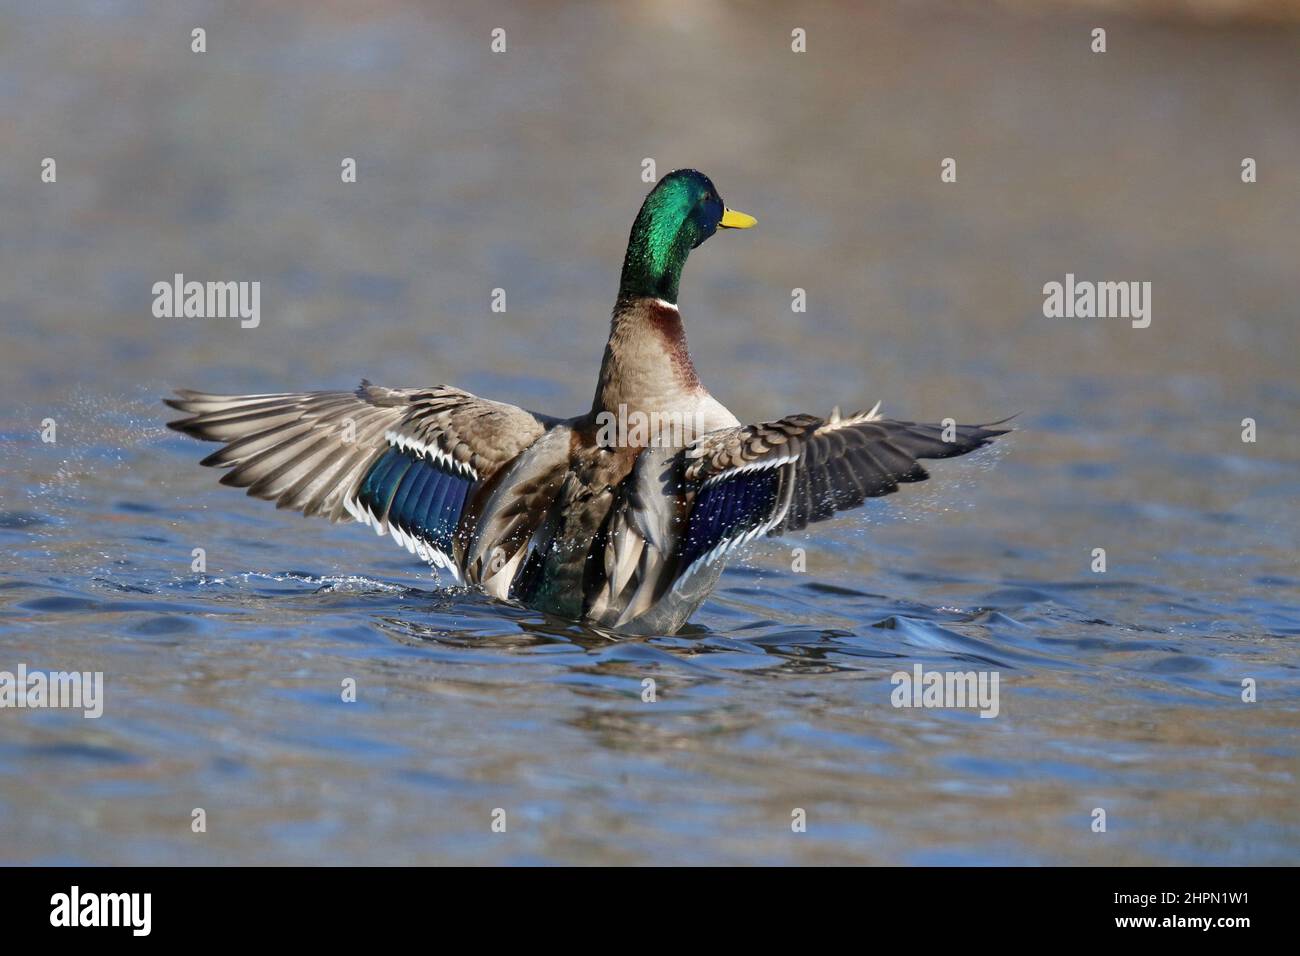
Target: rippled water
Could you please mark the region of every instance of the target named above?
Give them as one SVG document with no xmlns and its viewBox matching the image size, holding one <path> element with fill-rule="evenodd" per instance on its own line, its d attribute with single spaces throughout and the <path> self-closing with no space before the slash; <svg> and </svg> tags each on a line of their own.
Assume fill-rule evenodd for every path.
<svg viewBox="0 0 1300 956">
<path fill-rule="evenodd" d="M 484 55 L 493 15 L 405 6 L 280 9 L 86 4 L 79 15 L 0 13 L 0 311 L 4 328 L 0 484 L 0 665 L 105 672 L 105 714 L 0 710 L 0 861 L 57 863 L 416 862 L 1295 863 L 1300 857 L 1300 606 L 1294 225 L 1300 212 L 1300 74 L 1293 31 L 1117 21 L 1104 70 L 1079 49 L 1088 22 L 912 4 L 903 12 L 809 11 L 806 59 L 788 53 L 789 17 L 778 5 L 525 9 L 509 18 L 510 54 Z M 210 448 L 163 430 L 167 389 L 264 390 L 446 382 L 558 414 L 587 406 L 643 157 L 702 168 L 760 228 L 711 240 L 688 265 L 682 304 L 698 367 L 713 391 L 745 420 L 884 402 L 887 415 L 984 420 L 1019 411 L 1018 433 L 850 516 L 749 550 L 683 634 L 624 641 L 438 585 L 405 554 L 361 527 L 309 522 L 221 487 L 197 462 Z M 153 319 L 149 286 L 174 274 L 263 281 L 263 326 Z M 1153 325 L 1043 319 L 1041 285 L 1065 275 L 1153 281 Z M 891 707 L 891 675 L 914 666 L 999 673 L 1000 715 Z M 210 52 L 196 61 L 185 38 L 194 22 L 209 23 Z M 359 156 L 359 183 L 338 184 L 339 156 Z M 1240 156 L 1258 154 L 1260 183 L 1239 182 Z M 42 155 L 58 157 L 59 183 L 38 185 Z M 958 157 L 958 184 L 938 184 L 939 158 Z M 790 313 L 791 288 L 808 289 L 809 313 Z M 510 295 L 506 316 L 487 311 L 496 286 Z M 1259 442 L 1240 441 L 1244 417 L 1258 421 Z M 42 420 L 56 421 L 58 442 L 40 442 Z M 207 833 L 190 832 L 196 807 L 207 811 Z"/>
</svg>

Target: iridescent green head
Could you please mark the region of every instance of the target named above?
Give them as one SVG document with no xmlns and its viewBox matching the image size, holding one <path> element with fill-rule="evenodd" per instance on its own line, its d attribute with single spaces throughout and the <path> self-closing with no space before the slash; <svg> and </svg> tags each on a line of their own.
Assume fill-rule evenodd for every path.
<svg viewBox="0 0 1300 956">
<path fill-rule="evenodd" d="M 757 222 L 753 217 L 726 208 L 711 180 L 697 170 L 684 169 L 671 172 L 664 176 L 646 198 L 633 225 L 623 268 L 619 294 L 620 299 L 643 296 L 654 297 L 676 304 L 681 272 L 690 251 L 712 236 L 718 228 L 748 228 Z"/>
</svg>

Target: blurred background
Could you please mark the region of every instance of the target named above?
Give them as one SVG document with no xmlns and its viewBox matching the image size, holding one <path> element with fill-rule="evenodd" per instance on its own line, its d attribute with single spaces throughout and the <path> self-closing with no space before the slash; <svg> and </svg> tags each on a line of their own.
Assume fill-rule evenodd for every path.
<svg viewBox="0 0 1300 956">
<path fill-rule="evenodd" d="M 1279 2 L 657 3 L 86 3 L 0 5 L 0 431 L 1 665 L 104 671 L 108 698 L 100 721 L 58 711 L 0 711 L 0 861 L 12 863 L 1294 863 L 1300 856 L 1296 729 L 1300 729 L 1297 244 L 1300 192 L 1300 4 Z M 645 192 L 642 160 L 701 169 L 759 228 L 709 241 L 688 263 L 680 299 L 697 368 L 714 394 L 746 421 L 874 404 L 896 418 L 984 421 L 1019 412 L 1019 433 L 984 454 L 932 467 L 934 479 L 797 538 L 763 542 L 741 558 L 683 636 L 621 642 L 436 586 L 422 567 L 363 529 L 309 522 L 223 488 L 196 462 L 211 449 L 163 431 L 168 390 L 269 391 L 444 383 L 558 415 L 589 408 L 628 230 Z M 925 666 L 1001 670 L 1002 715 L 892 709 L 890 673 Z M 154 318 L 152 284 L 180 272 L 191 280 L 261 281 L 261 321 Z M 1152 321 L 1044 318 L 1042 287 L 1065 278 L 1152 283 Z M 496 807 L 510 812 L 508 836 L 488 830 Z M 209 832 L 191 833 L 191 808 L 207 808 Z M 340 680 L 358 680 L 358 703 L 339 702 Z M 792 808 L 808 810 L 808 833 L 790 833 Z M 645 675 L 659 681 L 659 703 L 639 699 Z M 1090 832 L 1093 808 L 1107 808 L 1109 833 Z M 192 548 L 206 549 L 208 574 L 190 573 Z M 1259 703 L 1240 702 L 1245 677 L 1259 681 Z M 791 547 L 807 549 L 807 573 L 791 572 Z M 344 157 L 357 159 L 357 183 L 339 181 Z M 42 158 L 57 160 L 57 183 L 41 183 Z M 490 312 L 492 289 L 506 289 L 507 313 Z M 1257 160 L 1258 182 L 1242 183 L 1242 158 Z M 1242 419 L 1257 421 L 1258 443 L 1241 442 Z M 45 418 L 58 422 L 58 442 L 39 442 Z M 945 157 L 957 160 L 957 182 L 939 181 Z M 791 312 L 793 288 L 806 289 L 807 313 Z M 490 52 L 492 29 L 506 30 L 506 53 Z M 1089 569 L 1096 547 L 1107 549 L 1106 574 Z M 193 28 L 206 29 L 206 53 L 191 52 Z"/>
</svg>

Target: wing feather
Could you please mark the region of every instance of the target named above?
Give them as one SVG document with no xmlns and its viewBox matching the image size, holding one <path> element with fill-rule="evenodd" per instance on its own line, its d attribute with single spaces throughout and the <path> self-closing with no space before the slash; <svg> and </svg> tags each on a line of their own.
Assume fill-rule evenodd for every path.
<svg viewBox="0 0 1300 956">
<path fill-rule="evenodd" d="M 980 448 L 1010 429 L 996 427 L 1001 424 L 945 426 L 888 420 L 878 416 L 877 409 L 843 417 L 836 412 L 826 419 L 797 414 L 772 422 L 730 428 L 707 434 L 681 452 L 679 463 L 690 507 L 679 551 L 678 583 L 755 536 L 795 530 L 861 504 L 868 498 L 891 494 L 903 483 L 922 481 L 929 477 L 918 458 L 948 458 Z"/>
<path fill-rule="evenodd" d="M 374 524 L 380 535 L 389 529 L 389 514 L 402 515 L 402 525 L 393 529 L 394 537 L 412 549 L 426 544 L 419 535 L 435 535 L 446 546 L 446 526 L 460 518 L 471 489 L 488 481 L 556 422 L 509 404 L 485 400 L 454 387 L 388 388 L 364 382 L 352 391 L 224 395 L 180 389 L 166 404 L 188 414 L 168 426 L 199 439 L 221 442 L 224 446 L 202 460 L 204 465 L 225 469 L 221 483 L 247 489 L 250 495 L 275 501 L 277 506 L 336 521 L 346 516 Z M 402 454 L 384 458 L 394 448 Z"/>
</svg>

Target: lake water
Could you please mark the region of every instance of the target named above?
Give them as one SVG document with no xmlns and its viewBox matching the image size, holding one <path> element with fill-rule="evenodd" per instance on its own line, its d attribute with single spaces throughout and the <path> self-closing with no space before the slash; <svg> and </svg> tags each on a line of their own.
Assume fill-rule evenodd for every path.
<svg viewBox="0 0 1300 956">
<path fill-rule="evenodd" d="M 1296 28 L 1109 19 L 1109 52 L 1088 51 L 1092 17 L 927 5 L 852 14 L 769 5 L 544 5 L 506 12 L 404 4 L 210 7 L 107 2 L 0 12 L 0 395 L 0 666 L 104 672 L 105 713 L 0 710 L 0 863 L 1294 863 L 1300 860 L 1300 471 L 1296 223 L 1300 220 L 1300 63 Z M 759 228 L 713 238 L 688 263 L 681 302 L 697 366 L 710 389 L 745 421 L 874 404 L 895 417 L 983 421 L 1019 412 L 1016 434 L 858 512 L 744 553 L 684 633 L 623 641 L 452 589 L 362 526 L 307 521 L 218 485 L 202 445 L 165 430 L 167 390 L 267 391 L 446 382 L 558 415 L 588 407 L 644 158 L 703 169 Z M 262 322 L 153 318 L 151 286 L 179 272 L 194 280 L 260 280 Z M 1066 277 L 1152 283 L 1152 321 L 1044 318 L 1042 286 Z M 892 707 L 893 673 L 923 668 L 999 674 L 1000 713 Z M 207 53 L 190 52 L 192 27 L 207 26 Z M 807 29 L 808 53 L 790 52 L 791 28 Z M 342 158 L 357 158 L 358 182 L 340 183 Z M 1258 160 L 1258 183 L 1241 182 L 1242 157 Z M 487 50 L 496 26 L 507 30 L 507 53 Z M 957 159 L 957 182 L 939 182 L 943 158 Z M 57 159 L 57 183 L 39 181 L 45 156 Z M 489 311 L 493 288 L 506 289 L 507 313 Z M 808 312 L 791 312 L 792 289 L 806 289 Z"/>
</svg>

